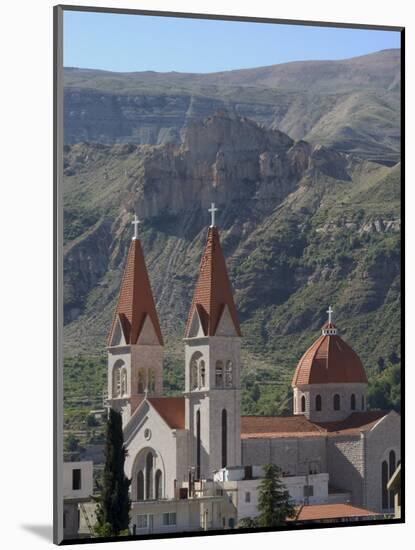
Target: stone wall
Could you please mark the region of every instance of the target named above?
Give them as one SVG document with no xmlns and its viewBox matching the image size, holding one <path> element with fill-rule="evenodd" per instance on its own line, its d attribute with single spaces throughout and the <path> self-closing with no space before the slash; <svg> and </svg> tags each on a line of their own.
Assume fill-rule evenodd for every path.
<svg viewBox="0 0 415 550">
<path fill-rule="evenodd" d="M 330 485 L 338 489 L 351 492 L 351 504 L 360 505 L 364 505 L 364 474 L 365 470 L 364 445 L 363 436 L 359 435 L 355 436 L 332 436 L 327 438 L 327 460 L 328 470 L 330 477 Z"/>
<path fill-rule="evenodd" d="M 312 384 L 308 385 L 302 385 L 294 388 L 294 414 L 303 414 L 312 421 L 320 422 L 342 420 L 348 417 L 353 411 L 351 407 L 351 397 L 354 393 L 356 401 L 356 411 L 366 410 L 366 400 L 367 384 Z M 340 410 L 334 410 L 334 394 L 340 395 Z M 321 395 L 322 405 L 322 411 L 316 411 L 316 396 Z M 306 406 L 304 413 L 301 409 L 301 398 L 304 394 Z"/>
<path fill-rule="evenodd" d="M 327 472 L 326 451 L 326 442 L 324 436 L 312 436 L 308 437 L 284 438 L 266 439 L 242 439 L 242 465 L 261 465 L 270 463 L 274 463 L 282 469 L 284 473 L 292 475 L 300 475 L 311 471 L 316 473 Z"/>
</svg>

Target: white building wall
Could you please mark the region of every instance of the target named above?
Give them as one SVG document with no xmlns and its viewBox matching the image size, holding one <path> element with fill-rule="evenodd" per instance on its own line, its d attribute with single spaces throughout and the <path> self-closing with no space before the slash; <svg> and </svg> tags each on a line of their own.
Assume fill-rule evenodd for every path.
<svg viewBox="0 0 415 550">
<path fill-rule="evenodd" d="M 93 461 L 81 461 L 77 462 L 63 462 L 63 494 L 64 498 L 81 499 L 89 498 L 93 493 Z M 81 486 L 79 490 L 73 490 L 73 471 L 78 469 L 81 470 Z"/>
</svg>

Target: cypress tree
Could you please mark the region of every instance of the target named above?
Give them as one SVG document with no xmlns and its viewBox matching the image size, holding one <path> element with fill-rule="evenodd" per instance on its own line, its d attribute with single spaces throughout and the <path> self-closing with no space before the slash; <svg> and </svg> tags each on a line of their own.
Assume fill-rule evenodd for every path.
<svg viewBox="0 0 415 550">
<path fill-rule="evenodd" d="M 281 472 L 280 468 L 273 464 L 264 465 L 264 477 L 261 481 L 259 486 L 258 507 L 260 514 L 257 519 L 257 523 L 259 527 L 275 527 L 285 524 L 286 518 L 291 518 L 295 516 L 295 509 L 290 501 L 290 497 L 281 480 Z"/>
<path fill-rule="evenodd" d="M 126 529 L 128 533 L 130 505 L 129 488 L 131 481 L 124 475 L 124 463 L 127 452 L 124 446 L 123 438 L 121 414 L 111 409 L 107 423 L 105 455 L 105 463 L 103 477 L 101 494 L 98 500 L 97 517 L 97 522 L 95 526 L 95 532 L 100 536 L 116 536 L 126 531 Z"/>
</svg>

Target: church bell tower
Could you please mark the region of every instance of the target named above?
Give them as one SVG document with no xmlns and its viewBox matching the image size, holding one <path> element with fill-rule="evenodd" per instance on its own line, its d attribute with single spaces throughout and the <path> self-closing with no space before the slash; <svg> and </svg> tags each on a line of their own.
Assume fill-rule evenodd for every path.
<svg viewBox="0 0 415 550">
<path fill-rule="evenodd" d="M 226 466 L 237 466 L 241 464 L 240 420 L 240 347 L 241 333 L 232 291 L 220 242 L 219 233 L 215 223 L 215 214 L 217 209 L 213 203 L 211 209 L 212 221 L 208 231 L 207 240 L 200 265 L 199 274 L 185 330 L 185 395 L 186 427 L 190 435 L 190 464 L 194 469 L 196 479 L 212 479 L 214 471 Z"/>
<path fill-rule="evenodd" d="M 138 220 L 135 215 L 133 223 L 134 231 L 128 254 L 117 305 L 108 339 L 108 397 L 109 405 L 114 409 L 122 412 L 124 426 L 145 396 L 161 396 L 163 387 L 162 364 L 163 340 L 140 241 L 138 237 Z"/>
</svg>

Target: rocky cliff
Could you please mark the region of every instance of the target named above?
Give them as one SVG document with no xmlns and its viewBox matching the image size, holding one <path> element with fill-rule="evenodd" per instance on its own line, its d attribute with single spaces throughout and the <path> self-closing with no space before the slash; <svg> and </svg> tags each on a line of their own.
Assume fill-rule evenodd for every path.
<svg viewBox="0 0 415 550">
<path fill-rule="evenodd" d="M 108 144 L 119 143 L 154 144 L 181 143 L 185 129 L 193 120 L 203 118 L 221 109 L 249 118 L 267 127 L 282 130 L 296 140 L 303 139 L 313 144 L 322 144 L 342 152 L 350 153 L 391 165 L 399 160 L 400 142 L 400 50 L 386 50 L 381 52 L 341 61 L 305 61 L 234 71 L 207 74 L 159 73 L 150 71 L 139 73 L 117 73 L 71 68 L 65 68 L 64 119 L 65 143 L 72 144 L 84 140 Z"/>
</svg>

